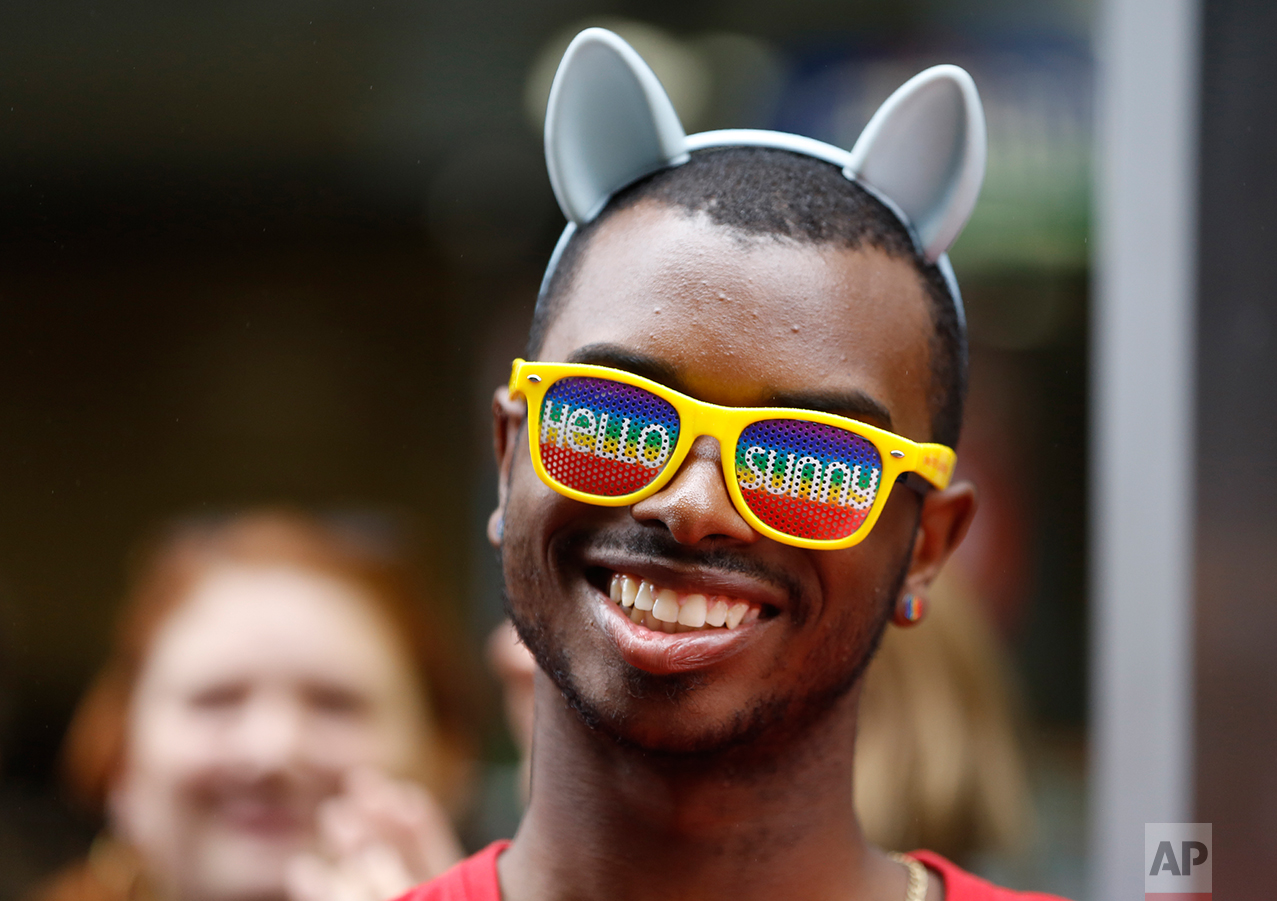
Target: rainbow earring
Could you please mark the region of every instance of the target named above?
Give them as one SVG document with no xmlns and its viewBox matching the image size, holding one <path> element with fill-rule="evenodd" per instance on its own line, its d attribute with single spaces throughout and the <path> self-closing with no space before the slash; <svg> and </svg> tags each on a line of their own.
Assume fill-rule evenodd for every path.
<svg viewBox="0 0 1277 901">
<path fill-rule="evenodd" d="M 904 594 L 897 603 L 893 615 L 893 621 L 897 626 L 906 627 L 915 625 L 923 619 L 926 613 L 926 598 L 910 594 Z"/>
</svg>

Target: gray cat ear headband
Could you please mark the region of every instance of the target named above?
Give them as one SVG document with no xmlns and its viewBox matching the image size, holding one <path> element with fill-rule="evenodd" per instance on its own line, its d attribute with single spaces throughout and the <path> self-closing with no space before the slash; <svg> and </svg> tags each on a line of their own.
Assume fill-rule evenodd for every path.
<svg viewBox="0 0 1277 901">
<path fill-rule="evenodd" d="M 755 147 L 787 150 L 829 162 L 884 203 L 904 223 L 920 254 L 942 271 L 965 331 L 965 313 L 947 253 L 971 215 L 983 180 L 987 154 L 985 121 L 979 96 L 971 76 L 959 66 L 939 65 L 919 73 L 894 92 L 875 113 L 850 151 L 795 134 L 753 129 L 726 129 L 687 135 L 659 80 L 634 49 L 619 36 L 603 28 L 589 28 L 578 34 L 567 49 L 552 84 L 545 122 L 545 151 L 550 180 L 558 204 L 569 221 L 550 260 L 539 294 L 544 296 L 560 256 L 575 230 L 598 216 L 615 193 L 652 172 L 686 163 L 691 152 L 708 148 Z"/>
</svg>

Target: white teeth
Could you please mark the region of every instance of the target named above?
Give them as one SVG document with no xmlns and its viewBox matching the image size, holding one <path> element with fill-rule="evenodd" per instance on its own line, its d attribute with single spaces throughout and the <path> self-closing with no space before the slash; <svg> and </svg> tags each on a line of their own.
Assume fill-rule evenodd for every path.
<svg viewBox="0 0 1277 901">
<path fill-rule="evenodd" d="M 638 592 L 639 586 L 639 582 L 631 577 L 624 575 L 621 579 L 621 602 L 624 607 L 632 607 L 635 603 L 635 598 Z"/>
<path fill-rule="evenodd" d="M 679 608 L 677 618 L 679 623 L 686 626 L 699 627 L 705 625 L 707 617 L 707 600 L 704 595 L 694 594 L 685 598 Z"/>
<path fill-rule="evenodd" d="M 657 619 L 667 623 L 677 623 L 679 619 L 679 606 L 677 593 L 670 589 L 660 589 L 655 596 L 655 602 L 651 612 Z"/>
<path fill-rule="evenodd" d="M 761 609 L 749 603 L 722 596 L 708 597 L 702 593 L 682 596 L 674 589 L 662 588 L 632 576 L 616 573 L 611 576 L 608 591 L 612 601 L 627 609 L 627 614 L 632 621 L 654 631 L 677 633 L 698 631 L 708 628 L 734 629 L 743 624 L 752 623 L 760 618 Z"/>
</svg>

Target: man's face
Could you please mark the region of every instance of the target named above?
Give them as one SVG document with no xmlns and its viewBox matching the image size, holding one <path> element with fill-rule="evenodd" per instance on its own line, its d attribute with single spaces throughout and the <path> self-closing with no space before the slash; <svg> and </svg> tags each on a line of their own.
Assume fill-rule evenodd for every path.
<svg viewBox="0 0 1277 901">
<path fill-rule="evenodd" d="M 706 751 L 812 719 L 848 689 L 869 657 L 910 563 L 920 504 L 917 494 L 897 486 L 872 533 L 859 545 L 835 552 L 801 549 L 762 537 L 740 518 L 729 500 L 714 439 L 701 437 L 676 477 L 658 493 L 629 508 L 598 507 L 562 497 L 539 481 L 531 465 L 525 427 L 508 446 L 503 466 L 504 510 L 503 562 L 513 616 L 526 642 L 588 721 L 625 741 L 657 750 Z M 918 441 L 930 441 L 930 316 L 920 279 L 910 264 L 869 248 L 857 251 L 761 238 L 746 238 L 681 211 L 647 202 L 611 217 L 593 237 L 559 314 L 546 333 L 540 360 L 602 363 L 635 371 L 697 398 L 722 405 L 814 407 L 860 419 Z M 619 572 L 686 595 L 723 598 L 758 611 L 729 633 L 652 634 L 609 598 L 610 579 Z"/>
</svg>

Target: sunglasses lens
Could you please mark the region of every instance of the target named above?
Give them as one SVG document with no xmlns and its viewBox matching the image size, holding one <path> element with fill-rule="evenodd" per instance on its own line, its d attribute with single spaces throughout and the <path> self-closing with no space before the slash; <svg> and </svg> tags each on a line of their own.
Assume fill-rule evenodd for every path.
<svg viewBox="0 0 1277 901">
<path fill-rule="evenodd" d="M 678 442 L 679 418 L 676 410 L 667 401 L 641 388 L 605 379 L 569 376 L 554 383 L 547 391 L 540 410 L 540 453 L 543 466 L 553 480 L 563 486 L 600 497 L 619 497 L 641 489 L 659 476 Z"/>
<path fill-rule="evenodd" d="M 881 457 L 872 442 L 845 429 L 807 421 L 778 419 L 755 422 L 742 431 L 736 450 L 736 475 L 743 498 L 755 515 L 767 525 L 790 536 L 814 540 L 840 540 L 853 534 L 867 518 L 878 492 L 882 469 Z"/>
</svg>

